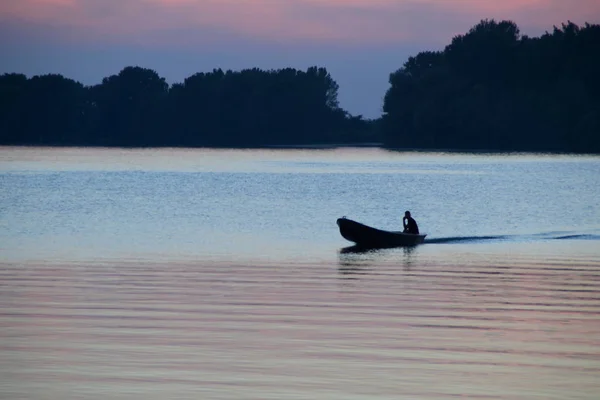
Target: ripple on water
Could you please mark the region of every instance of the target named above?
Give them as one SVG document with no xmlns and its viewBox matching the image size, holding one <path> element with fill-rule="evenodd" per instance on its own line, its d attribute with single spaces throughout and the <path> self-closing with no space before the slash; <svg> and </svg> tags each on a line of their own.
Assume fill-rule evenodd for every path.
<svg viewBox="0 0 600 400">
<path fill-rule="evenodd" d="M 0 365 L 3 396 L 18 398 L 175 398 L 264 399 L 287 398 L 363 398 L 392 399 L 399 396 L 434 399 L 463 396 L 476 399 L 539 398 L 593 399 L 600 393 L 600 261 L 588 258 L 522 256 L 512 259 L 490 254 L 453 265 L 434 256 L 424 257 L 408 267 L 393 257 L 340 253 L 339 263 L 166 263 L 130 262 L 63 264 L 4 264 L 0 270 L 2 359 Z"/>
</svg>

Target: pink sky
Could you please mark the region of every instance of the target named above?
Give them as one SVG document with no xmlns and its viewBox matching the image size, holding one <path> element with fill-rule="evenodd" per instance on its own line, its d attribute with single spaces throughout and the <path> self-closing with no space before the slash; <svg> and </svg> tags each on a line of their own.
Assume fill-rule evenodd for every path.
<svg viewBox="0 0 600 400">
<path fill-rule="evenodd" d="M 133 37 L 136 42 L 141 35 L 148 34 L 153 37 L 162 31 L 199 28 L 219 29 L 249 37 L 277 41 L 320 41 L 348 44 L 382 43 L 414 41 L 423 36 L 445 43 L 452 35 L 463 32 L 482 18 L 513 19 L 521 26 L 536 30 L 550 29 L 554 25 L 569 19 L 580 23 L 600 17 L 600 1 L 596 0 L 366 0 L 19 0 L 0 2 L 0 16 L 4 19 L 21 20 L 30 23 L 40 23 L 72 28 L 80 40 L 101 37 L 127 41 Z"/>
<path fill-rule="evenodd" d="M 199 68 L 225 67 L 235 69 L 257 66 L 264 68 L 290 66 L 300 68 L 317 64 L 344 74 L 338 81 L 343 86 L 342 79 L 367 89 L 370 85 L 364 82 L 365 75 L 379 74 L 369 101 L 379 103 L 387 83 L 387 75 L 400 67 L 407 57 L 419 51 L 442 48 L 454 35 L 464 33 L 483 18 L 511 19 L 519 25 L 523 33 L 537 35 L 568 19 L 579 24 L 600 22 L 600 0 L 7 0 L 0 3 L 0 49 L 11 61 L 0 63 L 0 73 L 17 71 L 27 73 L 59 72 L 79 80 L 88 80 L 97 75 L 96 81 L 122 67 L 135 63 L 154 69 L 171 80 L 181 80 Z M 102 48 L 103 59 L 94 59 L 97 53 L 90 53 L 89 61 L 80 60 L 77 66 L 72 60 L 92 49 Z M 173 61 L 170 65 L 164 58 L 164 51 L 172 52 Z M 354 62 L 355 71 L 352 79 L 349 62 Z M 372 105 L 365 114 L 378 113 Z"/>
</svg>

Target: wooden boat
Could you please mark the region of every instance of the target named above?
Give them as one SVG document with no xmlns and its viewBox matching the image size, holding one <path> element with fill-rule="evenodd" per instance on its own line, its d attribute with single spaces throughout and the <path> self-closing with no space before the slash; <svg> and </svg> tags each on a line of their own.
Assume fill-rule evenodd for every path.
<svg viewBox="0 0 600 400">
<path fill-rule="evenodd" d="M 346 240 L 356 243 L 358 246 L 366 248 L 384 248 L 408 246 L 414 246 L 423 243 L 427 234 L 411 234 L 398 231 L 389 231 L 377 229 L 343 217 L 336 220 L 341 234 Z"/>
</svg>

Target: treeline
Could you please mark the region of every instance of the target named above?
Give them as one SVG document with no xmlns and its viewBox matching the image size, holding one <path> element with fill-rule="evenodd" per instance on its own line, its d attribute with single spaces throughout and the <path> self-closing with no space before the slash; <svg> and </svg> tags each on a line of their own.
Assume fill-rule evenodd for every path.
<svg viewBox="0 0 600 400">
<path fill-rule="evenodd" d="M 28 78 L 21 74 L 7 74 L 0 76 L 0 144 L 23 145 L 111 146 L 131 147 L 178 146 L 248 147 L 259 146 L 373 141 L 373 123 L 358 116 L 353 116 L 340 108 L 338 102 L 338 85 L 324 68 L 310 67 L 305 72 L 290 68 L 270 71 L 251 69 L 233 72 L 216 69 L 209 73 L 198 73 L 170 87 L 154 70 L 137 67 L 126 67 L 118 74 L 105 78 L 99 85 L 87 86 L 62 76 L 53 74 Z"/>
<path fill-rule="evenodd" d="M 250 147 L 311 144 L 381 142 L 388 148 L 514 151 L 600 152 L 600 25 L 579 26 L 570 22 L 534 39 L 521 35 L 515 22 L 483 20 L 466 34 L 455 37 L 443 51 L 418 53 L 389 77 L 390 86 L 383 101 L 383 116 L 376 120 L 367 120 L 344 111 L 338 104 L 338 85 L 325 68 L 312 67 L 304 71 L 294 69 L 223 71 L 219 69 L 190 76 L 181 83 L 170 85 L 153 70 L 137 67 L 128 67 L 90 87 L 59 75 L 27 76 L 20 74 L 0 75 L 0 144 L 31 145 L 123 146 Z"/>
<path fill-rule="evenodd" d="M 511 21 L 483 20 L 466 34 L 458 36 L 441 52 L 423 52 L 409 58 L 403 67 L 390 76 L 390 87 L 385 96 L 382 128 L 387 147 L 438 149 L 459 149 L 470 150 L 588 152 L 600 153 L 600 25 L 587 24 L 582 27 L 570 22 L 537 38 L 521 36 L 518 27 Z"/>
</svg>

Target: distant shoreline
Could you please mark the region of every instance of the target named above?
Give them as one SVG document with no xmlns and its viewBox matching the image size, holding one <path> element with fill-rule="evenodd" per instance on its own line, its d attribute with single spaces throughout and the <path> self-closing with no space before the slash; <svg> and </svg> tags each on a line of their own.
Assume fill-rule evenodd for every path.
<svg viewBox="0 0 600 400">
<path fill-rule="evenodd" d="M 588 152 L 576 152 L 541 150 L 505 150 L 483 149 L 461 149 L 439 148 L 397 148 L 384 146 L 383 143 L 371 142 L 363 143 L 304 144 L 288 145 L 237 146 L 198 146 L 194 147 L 186 146 L 108 146 L 47 144 L 43 145 L 27 144 L 1 144 L 0 148 L 40 148 L 91 149 L 138 150 L 161 149 L 187 149 L 191 150 L 200 149 L 225 150 L 327 150 L 349 148 L 379 149 L 391 152 L 438 153 L 449 153 L 483 155 L 488 154 L 492 155 L 511 154 L 560 155 L 591 156 L 600 156 L 600 153 Z"/>
<path fill-rule="evenodd" d="M 288 148 L 295 149 L 300 149 L 304 148 L 309 149 L 318 149 L 341 148 L 353 147 L 368 148 L 384 148 L 384 144 L 377 142 L 366 142 L 364 143 L 345 143 L 321 144 L 317 143 L 313 144 L 303 144 L 281 145 L 266 145 L 265 148 L 276 148 L 284 149 Z"/>
<path fill-rule="evenodd" d="M 271 69 L 247 68 L 238 71 L 215 69 L 211 72 L 196 72 L 180 83 L 170 84 L 154 70 L 137 66 L 127 66 L 118 73 L 102 78 L 103 82 L 89 87 L 59 74 L 28 76 L 18 73 L 0 74 L 0 145 L 16 145 L 133 148 L 220 148 L 287 149 L 380 148 L 392 151 L 436 152 L 481 154 L 532 153 L 557 154 L 600 154 L 600 75 L 595 73 L 598 62 L 596 43 L 600 43 L 600 24 L 587 24 L 583 26 L 568 22 L 538 37 L 523 36 L 515 22 L 484 19 L 464 34 L 456 36 L 443 50 L 418 52 L 390 75 L 379 118 L 366 119 L 341 108 L 338 99 L 339 86 L 325 67 L 313 66 L 303 70 L 292 68 Z"/>
</svg>

